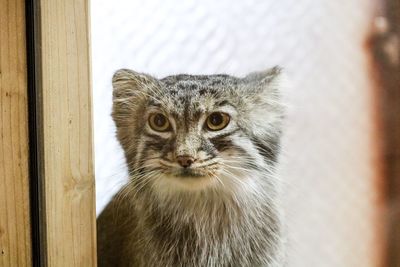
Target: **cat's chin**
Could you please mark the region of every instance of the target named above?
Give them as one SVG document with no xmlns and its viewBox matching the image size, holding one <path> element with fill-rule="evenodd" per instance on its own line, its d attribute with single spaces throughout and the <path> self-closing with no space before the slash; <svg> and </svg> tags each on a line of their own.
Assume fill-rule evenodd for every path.
<svg viewBox="0 0 400 267">
<path fill-rule="evenodd" d="M 171 192 L 178 191 L 200 191 L 205 189 L 209 187 L 215 186 L 217 180 L 212 176 L 200 173 L 192 172 L 178 172 L 180 173 L 168 174 L 157 181 L 156 186 L 158 190 Z"/>
</svg>

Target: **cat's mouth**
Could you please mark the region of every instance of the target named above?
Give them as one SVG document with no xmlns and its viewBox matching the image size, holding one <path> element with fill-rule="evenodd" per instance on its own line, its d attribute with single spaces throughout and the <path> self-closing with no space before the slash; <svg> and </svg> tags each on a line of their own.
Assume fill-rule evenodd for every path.
<svg viewBox="0 0 400 267">
<path fill-rule="evenodd" d="M 207 176 L 209 176 L 210 173 L 198 168 L 181 168 L 174 173 L 175 176 L 182 178 L 197 178 Z"/>
<path fill-rule="evenodd" d="M 215 175 L 218 170 L 218 164 L 214 162 L 213 163 L 197 166 L 186 167 L 169 166 L 165 164 L 160 164 L 162 165 L 164 169 L 164 173 L 171 175 L 175 177 L 186 179 L 184 178 L 194 178 L 211 177 Z"/>
</svg>

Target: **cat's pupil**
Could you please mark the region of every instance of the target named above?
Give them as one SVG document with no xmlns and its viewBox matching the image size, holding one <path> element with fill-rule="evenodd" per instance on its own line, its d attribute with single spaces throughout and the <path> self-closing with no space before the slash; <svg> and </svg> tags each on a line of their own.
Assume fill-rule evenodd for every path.
<svg viewBox="0 0 400 267">
<path fill-rule="evenodd" d="M 211 115 L 210 120 L 211 124 L 218 126 L 219 125 L 223 122 L 223 118 L 221 114 L 217 113 L 215 113 Z"/>
<path fill-rule="evenodd" d="M 161 127 L 165 125 L 166 121 L 165 115 L 164 117 L 162 114 L 157 114 L 154 119 L 154 122 L 156 126 Z"/>
</svg>

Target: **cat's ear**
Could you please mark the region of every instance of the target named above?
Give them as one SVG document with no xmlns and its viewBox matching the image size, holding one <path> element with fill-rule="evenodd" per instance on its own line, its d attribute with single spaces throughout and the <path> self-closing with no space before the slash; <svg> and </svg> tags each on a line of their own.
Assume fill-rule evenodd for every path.
<svg viewBox="0 0 400 267">
<path fill-rule="evenodd" d="M 279 133 L 278 129 L 280 129 L 285 110 L 282 94 L 287 85 L 287 79 L 281 67 L 274 67 L 264 71 L 251 73 L 243 78 L 245 93 L 242 95 L 246 95 L 248 106 L 248 124 L 251 124 L 250 129 L 253 129 L 255 135 L 275 135 Z"/>
<path fill-rule="evenodd" d="M 114 102 L 134 100 L 136 98 L 141 96 L 144 97 L 148 94 L 149 91 L 154 90 L 158 87 L 158 83 L 157 79 L 151 76 L 146 74 L 140 73 L 127 69 L 121 69 L 116 71 L 112 78 L 113 92 L 113 98 Z"/>
<path fill-rule="evenodd" d="M 256 101 L 255 105 L 256 104 L 267 105 L 282 104 L 282 92 L 286 89 L 287 85 L 287 79 L 286 75 L 281 67 L 275 65 L 275 67 L 268 69 L 264 71 L 256 72 L 251 73 L 242 79 L 244 83 L 245 90 L 246 90 L 248 95 Z"/>
<path fill-rule="evenodd" d="M 262 71 L 258 72 L 254 72 L 247 75 L 244 79 L 245 83 L 249 86 L 249 89 L 253 92 L 262 96 L 263 95 L 269 99 L 274 96 L 278 96 L 282 90 L 286 86 L 286 82 L 287 78 L 282 68 L 278 66 Z"/>
<path fill-rule="evenodd" d="M 157 79 L 149 75 L 141 73 L 138 73 L 128 69 L 122 69 L 115 72 L 112 80 L 113 90 L 113 109 L 112 116 L 118 129 L 133 127 L 136 117 L 132 115 L 139 112 L 138 110 L 151 94 L 153 96 L 160 87 Z M 119 132 L 119 136 L 120 140 L 124 140 L 122 132 Z"/>
</svg>

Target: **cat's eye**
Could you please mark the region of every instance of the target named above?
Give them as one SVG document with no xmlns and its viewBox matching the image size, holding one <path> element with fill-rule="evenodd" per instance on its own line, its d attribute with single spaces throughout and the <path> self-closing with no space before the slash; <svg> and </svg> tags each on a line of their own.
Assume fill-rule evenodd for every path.
<svg viewBox="0 0 400 267">
<path fill-rule="evenodd" d="M 206 128 L 212 131 L 216 131 L 224 129 L 229 123 L 230 119 L 229 115 L 225 113 L 219 112 L 214 112 L 209 115 L 206 121 Z"/>
<path fill-rule="evenodd" d="M 164 115 L 160 113 L 154 113 L 149 116 L 149 124 L 152 129 L 159 132 L 164 132 L 170 130 L 171 127 L 168 118 Z"/>
</svg>

